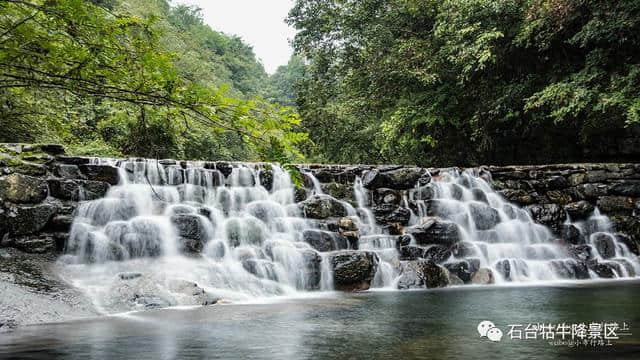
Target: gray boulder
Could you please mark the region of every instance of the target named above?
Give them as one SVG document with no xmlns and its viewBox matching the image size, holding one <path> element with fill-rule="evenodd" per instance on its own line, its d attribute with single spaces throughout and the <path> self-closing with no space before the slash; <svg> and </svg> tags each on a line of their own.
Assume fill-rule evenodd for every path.
<svg viewBox="0 0 640 360">
<path fill-rule="evenodd" d="M 0 199 L 11 202 L 18 203 L 38 203 L 44 200 L 47 196 L 47 185 L 45 181 L 39 178 L 15 173 L 0 179 Z"/>
<path fill-rule="evenodd" d="M 349 244 L 346 237 L 336 233 L 320 230 L 308 229 L 303 231 L 302 235 L 303 241 L 311 245 L 316 250 L 321 252 L 325 252 L 343 249 L 347 249 Z"/>
<path fill-rule="evenodd" d="M 336 290 L 347 291 L 360 291 L 369 289 L 370 286 L 378 267 L 378 257 L 374 252 L 368 251 L 356 251 L 348 250 L 332 254 L 330 258 L 330 262 L 333 272 L 333 282 Z"/>
<path fill-rule="evenodd" d="M 459 241 L 461 237 L 460 231 L 455 223 L 434 218 L 430 218 L 420 224 L 406 228 L 405 230 L 406 234 L 412 235 L 416 241 L 418 245 L 430 245 L 434 244 L 450 246 Z"/>
<path fill-rule="evenodd" d="M 343 203 L 328 195 L 314 195 L 298 204 L 302 212 L 307 218 L 320 219 L 326 219 L 330 217 L 342 217 L 347 216 L 347 212 Z"/>
<path fill-rule="evenodd" d="M 119 182 L 119 172 L 118 168 L 110 165 L 99 164 L 84 164 L 79 166 L 80 171 L 90 180 L 99 181 L 108 183 L 112 185 L 117 185 Z"/>
<path fill-rule="evenodd" d="M 404 261 L 400 263 L 400 277 L 397 285 L 399 289 L 426 288 L 446 287 L 449 283 L 449 277 L 446 269 L 429 260 L 418 260 L 416 261 Z"/>
</svg>

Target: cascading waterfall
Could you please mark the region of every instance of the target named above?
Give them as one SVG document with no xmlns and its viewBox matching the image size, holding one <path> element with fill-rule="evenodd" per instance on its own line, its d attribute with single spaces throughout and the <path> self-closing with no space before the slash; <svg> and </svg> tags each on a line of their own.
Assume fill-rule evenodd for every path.
<svg viewBox="0 0 640 360">
<path fill-rule="evenodd" d="M 223 299 L 242 301 L 268 296 L 293 294 L 302 291 L 335 289 L 330 256 L 338 249 L 374 252 L 378 258 L 371 286 L 381 288 L 396 288 L 404 258 L 402 247 L 418 249 L 425 258 L 433 259 L 467 283 L 472 273 L 481 268 L 491 269 L 496 282 L 516 282 L 598 278 L 611 271 L 615 277 L 631 277 L 640 274 L 640 262 L 613 232 L 606 218 L 596 211 L 587 221 L 564 224 L 569 229 L 575 229 L 576 246 L 569 248 L 559 243 L 549 229 L 534 222 L 527 211 L 507 202 L 490 187 L 489 182 L 471 171 L 443 173 L 409 191 L 401 201 L 411 214 L 405 235 L 378 224 L 372 208 L 375 201 L 358 176 L 353 183 L 354 204 L 336 200 L 323 193 L 320 182 L 309 172 L 304 173 L 313 188 L 305 195 L 340 203 L 346 219 L 355 225 L 339 235 L 325 222 L 308 218 L 297 202 L 299 193 L 287 172 L 272 164 L 239 164 L 138 159 L 118 160 L 93 159 L 94 164 L 109 164 L 119 168 L 120 184 L 111 188 L 103 199 L 80 202 L 61 262 L 63 276 L 88 293 L 105 312 L 122 311 L 140 307 L 201 304 Z M 450 244 L 427 243 L 409 230 L 439 221 L 437 228 L 455 232 L 458 238 L 444 237 Z M 586 266 L 590 261 L 598 264 Z"/>
</svg>

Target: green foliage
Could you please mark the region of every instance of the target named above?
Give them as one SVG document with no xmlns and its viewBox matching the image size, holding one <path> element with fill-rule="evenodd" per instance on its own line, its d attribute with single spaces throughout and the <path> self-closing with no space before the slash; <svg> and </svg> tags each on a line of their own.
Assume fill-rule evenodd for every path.
<svg viewBox="0 0 640 360">
<path fill-rule="evenodd" d="M 564 161 L 585 160 L 578 155 L 602 134 L 624 134 L 626 126 L 639 123 L 640 93 L 640 2 L 633 0 L 606 2 L 591 0 L 383 0 L 338 1 L 297 0 L 287 20 L 299 30 L 294 42 L 296 51 L 307 63 L 304 77 L 298 82 L 296 103 L 313 145 L 304 149 L 317 160 L 337 162 L 396 162 L 429 165 L 461 165 L 491 162 Z"/>
<path fill-rule="evenodd" d="M 214 31 L 203 23 L 199 9 L 182 5 L 173 7 L 165 0 L 135 1 L 32 0 L 26 1 L 0 0 L 0 64 L 4 70 L 0 73 L 0 117 L 2 131 L 0 141 L 48 141 L 63 142 L 75 153 L 97 155 L 163 157 L 189 157 L 199 159 L 261 159 L 273 143 L 277 143 L 280 153 L 297 160 L 302 154 L 296 149 L 307 137 L 298 131 L 298 118 L 292 109 L 273 104 L 259 96 L 269 78 L 250 47 L 237 38 Z"/>
</svg>

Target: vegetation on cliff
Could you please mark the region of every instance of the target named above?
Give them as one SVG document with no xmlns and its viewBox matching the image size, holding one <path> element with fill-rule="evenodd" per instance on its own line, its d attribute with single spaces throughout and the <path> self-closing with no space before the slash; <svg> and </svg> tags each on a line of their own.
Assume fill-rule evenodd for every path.
<svg viewBox="0 0 640 360">
<path fill-rule="evenodd" d="M 0 118 L 2 130 L 0 142 L 52 141 L 64 143 L 75 153 L 204 159 L 261 159 L 283 161 L 300 156 L 295 145 L 306 139 L 305 134 L 297 131 L 299 119 L 294 109 L 264 100 L 261 95 L 269 82 L 268 76 L 248 45 L 238 38 L 214 31 L 203 22 L 198 9 L 182 5 L 173 7 L 165 0 L 140 1 L 98 0 L 27 0 L 0 0 Z"/>
<path fill-rule="evenodd" d="M 463 165 L 472 163 L 579 161 L 588 159 L 586 152 L 602 144 L 612 151 L 617 147 L 612 140 L 628 135 L 626 126 L 640 121 L 640 2 L 631 0 L 609 2 L 589 0 L 384 0 L 341 1 L 298 0 L 287 20 L 299 30 L 294 42 L 297 52 L 308 60 L 307 73 L 297 81 L 297 105 L 319 160 L 350 163 L 399 163 Z M 623 153 L 633 146 L 640 150 L 640 143 L 623 144 Z"/>
</svg>

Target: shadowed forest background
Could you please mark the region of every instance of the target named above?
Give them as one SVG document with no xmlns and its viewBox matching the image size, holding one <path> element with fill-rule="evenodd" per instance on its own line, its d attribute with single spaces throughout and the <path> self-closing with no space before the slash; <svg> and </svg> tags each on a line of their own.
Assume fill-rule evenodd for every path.
<svg viewBox="0 0 640 360">
<path fill-rule="evenodd" d="M 65 144 L 72 154 L 227 160 L 307 161 L 333 163 L 407 163 L 427 166 L 584 161 L 626 161 L 640 158 L 640 1 L 538 0 L 375 0 L 343 1 L 297 0 L 286 21 L 299 31 L 294 40 L 295 55 L 272 75 L 267 74 L 250 47 L 239 38 L 221 33 L 204 24 L 199 9 L 160 0 L 0 0 L 0 142 L 57 142 Z"/>
</svg>

